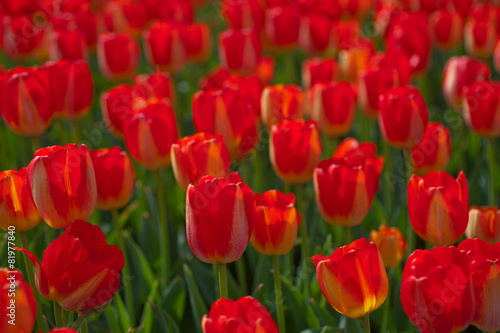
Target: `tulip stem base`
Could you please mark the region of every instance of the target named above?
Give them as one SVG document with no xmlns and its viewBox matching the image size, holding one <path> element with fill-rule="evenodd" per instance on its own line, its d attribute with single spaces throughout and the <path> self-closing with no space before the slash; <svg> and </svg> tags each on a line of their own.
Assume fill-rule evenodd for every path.
<svg viewBox="0 0 500 333">
<path fill-rule="evenodd" d="M 305 281 L 305 293 L 306 299 L 309 299 L 310 293 L 309 265 L 309 263 L 311 260 L 309 256 L 308 243 L 308 236 L 306 218 L 304 203 L 302 184 L 295 184 L 296 199 L 297 207 L 302 219 L 300 224 L 302 243 L 302 259 L 304 267 Z"/>
<path fill-rule="evenodd" d="M 344 226 L 344 238 L 345 244 L 350 244 L 352 242 L 351 227 L 347 226 Z"/>
<path fill-rule="evenodd" d="M 170 252 L 169 241 L 170 239 L 165 207 L 164 193 L 160 170 L 157 170 L 155 174 L 156 175 L 157 197 L 157 205 L 160 222 L 160 227 L 161 231 L 160 235 L 161 253 L 162 262 L 161 263 L 161 284 L 163 288 L 166 288 L 168 281 L 168 273 L 167 269 L 171 267 L 170 256 Z"/>
<path fill-rule="evenodd" d="M 228 298 L 228 294 L 227 275 L 227 265 L 224 263 L 218 263 L 217 265 L 218 273 L 219 293 L 220 298 Z"/>
<path fill-rule="evenodd" d="M 129 314 L 130 320 L 133 326 L 136 324 L 135 313 L 135 309 L 134 305 L 132 287 L 130 281 L 131 281 L 130 268 L 126 249 L 125 242 L 119 221 L 119 216 L 117 210 L 112 210 L 112 216 L 114 227 L 116 234 L 118 247 L 120 248 L 123 253 L 124 259 L 124 265 L 122 277 L 122 282 L 124 286 L 125 300 Z"/>
<path fill-rule="evenodd" d="M 26 268 L 28 276 L 28 281 L 33 290 L 37 306 L 36 317 L 38 329 L 45 333 L 47 332 L 47 328 L 44 321 L 43 316 L 41 304 L 39 300 L 39 296 L 37 288 L 36 289 L 35 278 L 33 268 L 30 263 L 28 258 L 25 254 L 25 260 Z M 23 230 L 23 232 L 19 232 L 22 248 L 29 250 L 26 234 Z"/>
<path fill-rule="evenodd" d="M 495 169 L 496 160 L 495 145 L 494 138 L 490 138 L 489 141 L 490 152 L 489 161 L 490 184 L 490 201 L 491 205 L 495 206 L 496 204 L 496 191 L 495 174 L 496 170 Z"/>
<path fill-rule="evenodd" d="M 285 333 L 286 329 L 283 305 L 283 299 L 281 283 L 280 269 L 279 258 L 277 255 L 274 255 L 273 258 L 274 277 L 275 289 L 275 293 L 277 312 L 278 324 L 280 333 Z"/>
<path fill-rule="evenodd" d="M 33 154 L 39 149 L 40 149 L 41 145 L 40 144 L 40 140 L 38 136 L 35 136 L 31 137 L 32 144 Z"/>
<path fill-rule="evenodd" d="M 366 333 L 370 333 L 371 331 L 370 327 L 370 323 L 369 314 L 367 314 L 362 318 L 363 324 L 363 332 Z"/>
<path fill-rule="evenodd" d="M 54 315 L 57 328 L 58 327 L 65 327 L 66 325 L 65 320 L 64 311 L 60 305 L 55 301 L 54 302 Z"/>
<path fill-rule="evenodd" d="M 70 122 L 74 138 L 74 143 L 79 144 L 80 144 L 80 138 L 78 125 L 76 120 L 71 120 Z"/>
</svg>

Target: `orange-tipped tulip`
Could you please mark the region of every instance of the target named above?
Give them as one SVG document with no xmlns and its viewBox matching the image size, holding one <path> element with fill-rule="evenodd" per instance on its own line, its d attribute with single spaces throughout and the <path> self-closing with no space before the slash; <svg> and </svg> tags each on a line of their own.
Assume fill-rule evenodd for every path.
<svg viewBox="0 0 500 333">
<path fill-rule="evenodd" d="M 460 14 L 453 10 L 447 9 L 441 9 L 432 13 L 429 18 L 430 29 L 435 43 L 441 48 L 445 50 L 455 49 L 461 43 L 463 39 L 464 22 Z"/>
<path fill-rule="evenodd" d="M 11 170 L 0 172 L 0 227 L 5 230 L 9 230 L 9 226 L 14 226 L 16 232 L 20 232 L 28 230 L 36 226 L 40 220 L 40 216 L 36 208 L 29 188 L 27 183 L 26 174 L 26 167 L 18 171 Z"/>
<path fill-rule="evenodd" d="M 112 33 L 103 33 L 98 37 L 97 48 L 97 55 L 99 68 L 101 72 L 107 79 L 114 80 L 124 80 L 132 77 L 136 70 L 140 59 L 140 47 L 133 37 L 125 33 L 118 34 Z"/>
<path fill-rule="evenodd" d="M 0 331 L 4 333 L 28 333 L 32 332 L 35 325 L 37 307 L 32 288 L 24 279 L 20 270 L 10 270 L 6 268 L 0 268 L 0 290 L 2 290 L 0 297 L 0 314 L 3 319 L 0 323 Z"/>
<path fill-rule="evenodd" d="M 257 251 L 266 255 L 283 255 L 291 251 L 295 243 L 299 226 L 300 225 L 301 217 L 295 207 L 295 197 L 292 193 L 286 194 L 276 190 L 270 190 L 262 194 L 255 193 L 255 203 L 254 228 L 250 242 Z"/>
<path fill-rule="evenodd" d="M 77 219 L 67 227 L 63 234 L 51 243 L 45 250 L 41 264 L 36 256 L 26 249 L 15 248 L 26 254 L 36 268 L 35 277 L 36 287 L 42 296 L 57 303 L 64 309 L 70 311 L 78 311 L 89 310 L 101 306 L 113 298 L 120 285 L 120 272 L 124 265 L 124 259 L 122 251 L 116 246 L 107 244 L 105 235 L 99 227 Z"/>
<path fill-rule="evenodd" d="M 172 145 L 171 156 L 172 166 L 175 178 L 179 186 L 186 192 L 189 184 L 198 184 L 199 180 L 204 176 L 212 176 L 217 178 L 227 176 L 229 172 L 230 162 L 230 156 L 221 134 L 210 134 L 202 132 L 190 136 L 182 138 Z"/>
<path fill-rule="evenodd" d="M 443 171 L 433 171 L 422 178 L 416 175 L 411 176 L 408 186 L 408 206 L 410 221 L 417 235 L 426 241 L 437 246 L 454 244 L 463 235 L 467 226 L 469 201 L 467 181 L 464 174 L 460 172 L 456 180 L 447 173 Z"/>
<path fill-rule="evenodd" d="M 499 97 L 500 91 L 500 82 L 494 82 L 482 81 L 480 82 L 475 82 L 467 88 L 463 95 L 463 102 L 464 108 L 463 113 L 465 121 L 469 128 L 477 134 L 483 137 L 490 138 L 495 138 L 500 136 L 500 101 Z"/>
<path fill-rule="evenodd" d="M 270 145 L 269 149 L 271 164 L 276 174 L 284 181 L 294 184 L 299 184 L 307 182 L 312 178 L 314 169 L 318 164 L 320 160 L 322 151 L 322 146 L 317 123 L 313 121 L 298 120 L 294 121 L 285 120 L 277 125 L 273 126 L 271 130 Z"/>
<path fill-rule="evenodd" d="M 381 254 L 386 269 L 390 269 L 399 265 L 405 257 L 405 255 L 407 248 L 407 243 L 405 238 L 399 229 L 395 227 L 389 227 L 385 225 L 380 225 L 377 231 L 373 230 L 370 234 L 370 241 L 376 244 Z"/>
<path fill-rule="evenodd" d="M 107 91 L 102 93 L 100 100 L 102 116 L 107 129 L 116 137 L 122 139 L 124 136 L 124 125 L 125 121 L 129 116 L 133 109 L 134 88 L 126 84 L 122 84 L 114 87 Z"/>
<path fill-rule="evenodd" d="M 489 207 L 482 207 L 472 206 L 469 211 L 469 218 L 467 227 L 465 231 L 466 238 L 477 238 L 487 242 L 492 245 L 496 243 L 500 242 L 500 211 L 497 206 Z"/>
<path fill-rule="evenodd" d="M 89 219 L 96 205 L 97 195 L 96 179 L 92 162 L 88 148 L 83 144 L 79 147 L 75 144 L 68 144 L 64 146 L 55 146 L 39 149 L 35 154 L 34 158 L 29 164 L 26 177 L 32 193 L 34 203 L 44 221 L 53 228 L 60 229 L 65 228 L 73 221 L 79 219 Z"/>
<path fill-rule="evenodd" d="M 220 33 L 218 37 L 219 49 L 219 58 L 223 67 L 235 72 L 238 72 L 244 74 L 249 74 L 255 72 L 260 61 L 262 49 L 261 41 L 256 31 L 252 29 L 244 29 L 242 30 L 227 30 Z"/>
<path fill-rule="evenodd" d="M 498 8 L 486 4 L 475 6 L 469 13 L 467 21 L 464 27 L 464 43 L 466 52 L 474 57 L 487 58 L 491 56 L 493 52 L 497 38 L 498 32 L 496 28 L 497 22 L 500 17 L 498 13 Z"/>
<path fill-rule="evenodd" d="M 372 242 L 368 242 L 365 238 L 361 238 L 348 245 L 341 247 L 334 251 L 331 256 L 325 258 L 322 254 L 311 257 L 316 268 L 318 283 L 324 296 L 332 307 L 337 311 L 350 318 L 359 318 L 376 310 L 384 303 L 388 293 L 388 279 L 382 258 L 376 244 Z"/>
<path fill-rule="evenodd" d="M 449 130 L 441 124 L 436 122 L 430 122 L 428 125 L 420 142 L 415 146 L 411 150 L 410 158 L 415 172 L 420 175 L 425 175 L 433 171 L 445 171 L 451 156 L 451 139 Z"/>
<path fill-rule="evenodd" d="M 190 184 L 187 191 L 186 204 L 186 234 L 189 245 L 195 256 L 200 260 L 207 263 L 229 263 L 238 260 L 244 252 L 249 242 L 253 230 L 255 202 L 252 190 L 242 182 L 240 176 L 234 172 L 226 178 L 215 178 L 211 176 L 202 177 L 198 185 Z"/>
<path fill-rule="evenodd" d="M 300 87 L 295 85 L 277 85 L 265 87 L 261 96 L 261 104 L 262 120 L 266 127 L 270 129 L 272 126 L 277 124 L 284 120 L 296 120 L 303 119 L 304 109 L 304 100 L 303 93 Z"/>
<path fill-rule="evenodd" d="M 97 188 L 97 207 L 102 210 L 114 210 L 125 206 L 129 201 L 133 193 L 135 184 L 135 174 L 132 162 L 128 155 L 118 147 L 104 148 L 90 151 L 95 173 Z"/>
<path fill-rule="evenodd" d="M 138 109 L 126 120 L 124 125 L 125 141 L 127 148 L 131 154 L 141 165 L 150 170 L 158 170 L 169 166 L 171 162 L 170 157 L 170 153 L 171 145 L 177 141 L 178 137 L 178 132 L 175 113 L 172 107 L 168 102 L 160 100 L 151 100 L 146 102 L 144 106 Z"/>
</svg>

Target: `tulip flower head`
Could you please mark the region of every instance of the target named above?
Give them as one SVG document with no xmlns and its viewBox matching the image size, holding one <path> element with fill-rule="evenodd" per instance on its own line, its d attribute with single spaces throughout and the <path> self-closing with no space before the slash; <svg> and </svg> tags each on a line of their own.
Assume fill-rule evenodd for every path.
<svg viewBox="0 0 500 333">
<path fill-rule="evenodd" d="M 391 228 L 385 225 L 380 225 L 377 231 L 373 230 L 370 234 L 370 241 L 376 244 L 381 254 L 386 269 L 390 269 L 395 267 L 400 264 L 403 259 L 404 259 L 407 248 L 407 244 L 406 240 L 404 236 L 399 229 L 395 227 Z"/>
<path fill-rule="evenodd" d="M 124 33 L 104 33 L 99 35 L 97 46 L 98 65 L 101 72 L 107 79 L 114 80 L 121 80 L 129 78 L 135 73 L 140 57 L 140 48 L 136 40 L 128 34 Z"/>
<path fill-rule="evenodd" d="M 478 238 L 492 245 L 496 243 L 500 242 L 500 211 L 497 206 L 489 207 L 482 207 L 472 206 L 469 211 L 469 219 L 465 234 L 467 238 Z"/>
<path fill-rule="evenodd" d="M 423 176 L 433 171 L 445 171 L 451 156 L 451 139 L 449 130 L 441 124 L 436 122 L 429 122 L 423 136 L 419 143 L 412 148 L 410 156 L 413 167 L 416 173 Z"/>
<path fill-rule="evenodd" d="M 100 100 L 102 116 L 108 130 L 116 137 L 122 139 L 124 136 L 124 125 L 125 121 L 129 116 L 133 108 L 134 88 L 126 84 L 122 84 L 114 87 L 107 91 L 102 93 Z"/>
<path fill-rule="evenodd" d="M 494 82 L 482 81 L 471 84 L 465 91 L 463 95 L 464 119 L 468 127 L 477 134 L 483 137 L 490 138 L 495 138 L 500 136 L 500 100 L 499 96 L 500 92 L 500 82 Z"/>
<path fill-rule="evenodd" d="M 376 244 L 372 242 L 368 242 L 365 238 L 361 238 L 348 245 L 338 248 L 331 256 L 326 257 L 321 254 L 311 257 L 316 269 L 318 282 L 323 295 L 335 310 L 350 318 L 359 318 L 376 310 L 385 302 L 388 292 L 388 279 L 382 258 Z"/>
<path fill-rule="evenodd" d="M 262 120 L 268 129 L 284 120 L 298 120 L 303 118 L 304 109 L 303 102 L 304 98 L 301 88 L 295 85 L 278 85 L 274 86 L 269 86 L 264 88 L 261 97 L 261 104 Z"/>
<path fill-rule="evenodd" d="M 243 74 L 249 74 L 255 72 L 260 61 L 262 49 L 261 41 L 257 32 L 253 29 L 244 29 L 242 30 L 227 30 L 219 34 L 218 38 L 219 48 L 219 55 L 220 61 L 223 67 L 231 71 Z"/>
</svg>

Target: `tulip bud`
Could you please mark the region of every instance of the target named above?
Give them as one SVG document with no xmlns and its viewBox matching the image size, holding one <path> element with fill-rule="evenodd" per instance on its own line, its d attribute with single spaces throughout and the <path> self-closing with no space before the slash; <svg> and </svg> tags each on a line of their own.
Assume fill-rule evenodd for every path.
<svg viewBox="0 0 500 333">
<path fill-rule="evenodd" d="M 229 263 L 238 260 L 244 252 L 252 235 L 254 220 L 254 195 L 251 189 L 241 181 L 241 177 L 233 171 L 227 178 L 217 178 L 210 176 L 202 177 L 198 185 L 190 184 L 187 191 L 186 204 L 186 234 L 189 245 L 195 256 L 200 260 L 207 263 Z"/>
<path fill-rule="evenodd" d="M 110 33 L 104 33 L 99 35 L 97 46 L 98 65 L 101 72 L 107 79 L 114 80 L 123 80 L 129 78 L 135 73 L 140 57 L 140 47 L 133 37 L 125 33 L 120 34 Z"/>
<path fill-rule="evenodd" d="M 469 201 L 467 180 L 461 171 L 455 181 L 449 174 L 443 171 L 433 171 L 422 178 L 414 174 L 410 179 L 407 192 L 408 198 L 408 206 L 410 221 L 417 235 L 426 241 L 437 246 L 454 244 L 463 235 L 467 226 Z"/>
<path fill-rule="evenodd" d="M 227 30 L 220 33 L 218 37 L 219 49 L 219 58 L 223 67 L 235 72 L 239 72 L 243 74 L 249 74 L 254 72 L 257 68 L 261 57 L 262 47 L 260 39 L 256 31 L 252 29 L 246 29 L 242 30 Z"/>
<path fill-rule="evenodd" d="M 375 243 L 380 252 L 386 269 L 390 269 L 399 265 L 405 257 L 405 255 L 407 248 L 407 243 L 405 238 L 399 229 L 395 227 L 391 228 L 385 225 L 380 225 L 377 231 L 373 230 L 370 234 L 370 241 Z"/>
<path fill-rule="evenodd" d="M 481 81 L 471 84 L 465 91 L 463 95 L 464 114 L 464 119 L 469 128 L 479 135 L 488 138 L 494 138 L 500 136 L 500 101 L 499 97 L 500 89 L 500 83 L 494 82 Z"/>
<path fill-rule="evenodd" d="M 482 207 L 472 206 L 469 211 L 469 218 L 467 227 L 465 231 L 466 238 L 477 238 L 487 242 L 492 245 L 496 243 L 500 242 L 500 211 L 497 206 L 489 207 Z"/>
<path fill-rule="evenodd" d="M 302 86 L 306 89 L 312 88 L 316 83 L 328 83 L 333 82 L 338 80 L 339 74 L 339 70 L 337 62 L 332 58 L 309 58 L 302 63 Z"/>
<path fill-rule="evenodd" d="M 335 310 L 349 318 L 359 318 L 376 310 L 385 302 L 388 292 L 388 280 L 382 257 L 374 242 L 369 243 L 364 237 L 344 246 L 336 249 L 330 257 L 325 257 L 321 254 L 311 257 L 316 269 L 318 282 L 323 295 Z"/>
<path fill-rule="evenodd" d="M 434 42 L 441 48 L 445 50 L 449 50 L 454 49 L 459 46 L 463 39 L 464 22 L 459 13 L 453 10 L 445 9 L 441 9 L 432 13 L 429 18 L 430 28 Z"/>
<path fill-rule="evenodd" d="M 126 84 L 122 84 L 114 87 L 107 91 L 102 93 L 100 100 L 102 116 L 108 130 L 116 137 L 120 139 L 124 137 L 124 122 L 128 117 L 132 110 L 133 104 L 133 98 L 134 88 Z"/>
<path fill-rule="evenodd" d="M 171 156 L 172 166 L 175 178 L 179 186 L 186 192 L 189 184 L 197 184 L 203 176 L 226 177 L 229 172 L 230 160 L 229 152 L 224 142 L 221 134 L 210 134 L 202 132 L 190 136 L 182 138 L 172 145 Z"/>
<path fill-rule="evenodd" d="M 268 129 L 284 120 L 298 120 L 303 118 L 304 108 L 303 101 L 304 97 L 301 88 L 295 85 L 277 85 L 265 87 L 261 96 L 261 104 L 262 120 Z"/>
<path fill-rule="evenodd" d="M 427 124 L 428 125 L 420 142 L 411 149 L 411 162 L 416 173 L 422 176 L 434 171 L 445 171 L 451 156 L 451 139 L 449 130 L 440 123 L 432 122 Z"/>
</svg>

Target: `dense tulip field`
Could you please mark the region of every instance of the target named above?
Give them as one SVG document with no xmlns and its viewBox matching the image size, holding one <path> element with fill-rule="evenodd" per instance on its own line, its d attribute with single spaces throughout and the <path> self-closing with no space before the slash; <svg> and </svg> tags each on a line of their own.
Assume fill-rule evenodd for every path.
<svg viewBox="0 0 500 333">
<path fill-rule="evenodd" d="M 500 332 L 500 213 L 499 204 L 500 70 L 500 0 L 0 0 L 0 228 L 0 329 L 0 333 L 333 333 L 411 333 Z"/>
</svg>

